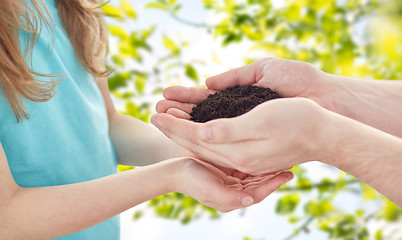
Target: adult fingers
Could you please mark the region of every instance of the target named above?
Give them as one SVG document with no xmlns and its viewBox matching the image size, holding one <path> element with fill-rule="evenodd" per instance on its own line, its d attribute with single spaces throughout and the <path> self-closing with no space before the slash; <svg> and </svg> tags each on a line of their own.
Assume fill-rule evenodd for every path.
<svg viewBox="0 0 402 240">
<path fill-rule="evenodd" d="M 187 120 L 176 118 L 168 114 L 161 113 L 152 116 L 151 121 L 154 125 L 173 141 L 204 159 L 227 167 L 232 167 L 247 173 L 253 173 L 257 170 L 261 170 L 261 166 L 255 166 L 259 161 L 248 161 L 251 159 L 261 159 L 261 155 L 265 155 L 266 143 L 260 140 L 266 136 L 260 135 L 261 139 L 254 139 L 259 137 L 261 130 L 257 125 L 250 125 L 250 127 L 244 128 L 248 122 L 238 121 L 233 124 L 220 124 L 216 135 L 214 130 L 214 137 L 219 136 L 213 140 L 213 143 L 204 140 L 206 139 L 201 130 L 208 124 L 195 123 Z M 233 119 L 220 119 L 225 123 L 229 121 L 233 121 Z M 224 128 L 227 133 L 221 134 L 220 128 Z M 255 128 L 254 132 L 249 130 Z M 271 169 L 274 171 L 280 169 Z"/>
<path fill-rule="evenodd" d="M 235 121 L 233 125 L 231 122 L 236 118 L 228 119 L 219 119 L 224 123 L 219 125 L 217 132 L 213 126 L 214 131 L 212 143 L 207 139 L 203 136 L 202 130 L 208 123 L 203 124 L 177 118 L 168 114 L 157 114 L 152 116 L 151 122 L 167 136 L 178 144 L 194 153 L 203 159 L 227 167 L 235 168 L 246 173 L 264 173 L 268 171 L 277 171 L 280 166 L 260 166 L 258 159 L 266 157 L 267 145 L 265 141 L 265 133 L 261 133 L 261 129 L 258 124 L 247 126 L 249 122 L 247 119 Z M 219 130 L 224 128 L 224 132 Z"/>
<path fill-rule="evenodd" d="M 171 100 L 160 100 L 156 105 L 156 111 L 159 113 L 166 113 L 167 110 L 171 108 L 179 109 L 187 113 L 188 114 L 190 114 L 195 104 L 185 103 L 180 102 Z"/>
<path fill-rule="evenodd" d="M 232 167 L 244 173 L 256 175 L 263 174 L 274 171 L 283 168 L 279 165 L 283 164 L 275 161 L 275 157 L 272 153 L 269 145 L 270 144 L 263 140 L 246 140 L 242 141 L 223 143 L 202 143 L 203 148 L 208 149 L 213 152 L 219 154 L 225 158 Z M 240 176 L 244 178 L 244 175 Z"/>
<path fill-rule="evenodd" d="M 232 118 L 225 118 L 217 119 L 201 124 L 195 125 L 195 123 L 188 121 L 174 121 L 170 118 L 155 115 L 154 120 L 158 120 L 160 126 L 159 129 L 169 130 L 175 134 L 186 138 L 190 138 L 210 143 L 230 143 L 247 140 L 256 140 L 265 138 L 268 133 L 263 130 L 267 128 L 267 124 L 270 120 L 269 116 L 272 108 L 270 106 L 276 100 L 272 100 L 271 102 L 264 103 L 248 112 L 240 116 Z M 165 113 L 170 108 L 176 108 L 190 114 L 190 105 L 177 102 L 162 101 L 157 105 L 158 113 Z M 187 126 L 184 128 L 181 126 Z"/>
<path fill-rule="evenodd" d="M 189 150 L 202 159 L 207 161 L 212 162 L 225 167 L 231 167 L 229 164 L 230 161 L 223 155 L 212 150 L 205 146 L 206 144 L 199 140 L 197 136 L 197 129 L 200 124 L 196 123 L 186 120 L 180 119 L 165 113 L 160 113 L 152 116 L 151 119 L 152 124 L 154 125 L 168 137 L 179 145 Z"/>
<path fill-rule="evenodd" d="M 200 126 L 198 134 L 201 140 L 210 143 L 231 143 L 239 141 L 252 140 L 259 140 L 267 138 L 276 130 L 274 126 L 282 124 L 275 116 L 280 116 L 280 113 L 285 112 L 283 105 L 287 100 L 285 107 L 290 105 L 289 101 L 296 101 L 289 99 L 275 99 L 270 101 L 262 103 L 243 115 L 232 118 L 225 118 L 212 120 Z"/>
<path fill-rule="evenodd" d="M 266 133 L 263 131 L 265 119 L 255 116 L 249 112 L 243 115 L 237 117 L 231 118 L 225 118 L 213 120 L 205 123 L 200 126 L 197 133 L 199 138 L 203 141 L 210 143 L 232 143 L 240 141 L 261 139 L 265 137 Z"/>
<path fill-rule="evenodd" d="M 177 118 L 165 113 L 158 113 L 160 114 L 156 114 L 151 117 L 151 123 L 157 127 L 159 129 L 164 132 L 171 132 L 178 136 L 182 137 L 182 138 L 194 143 L 198 142 L 197 132 L 201 124 L 190 121 Z"/>
<path fill-rule="evenodd" d="M 173 86 L 165 89 L 163 95 L 165 99 L 170 100 L 177 101 L 185 103 L 191 103 L 195 104 L 200 102 L 208 97 L 208 95 L 215 93 L 215 91 L 207 89 L 199 88 L 195 88 L 179 86 Z"/>
<path fill-rule="evenodd" d="M 211 77 L 206 80 L 206 85 L 209 89 L 218 90 L 222 90 L 228 87 L 236 85 L 252 85 L 256 83 L 262 76 L 261 72 L 263 63 L 269 61 L 269 59 L 265 59 L 258 61 L 242 67 L 237 68 L 221 74 Z"/>
</svg>

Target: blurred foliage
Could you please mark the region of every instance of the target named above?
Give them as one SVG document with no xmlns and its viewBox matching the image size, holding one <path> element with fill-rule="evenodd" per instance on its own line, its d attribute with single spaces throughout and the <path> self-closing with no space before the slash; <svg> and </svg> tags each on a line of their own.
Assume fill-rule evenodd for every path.
<svg viewBox="0 0 402 240">
<path fill-rule="evenodd" d="M 262 240 L 264 239 L 259 239 L 247 237 L 246 237 L 242 239 L 245 240 Z"/>
<path fill-rule="evenodd" d="M 201 66 L 206 67 L 217 64 L 218 60 L 192 59 L 183 60 L 183 54 L 192 43 L 164 31 L 157 46 L 151 44 L 151 40 L 158 25 L 151 25 L 142 29 L 135 27 L 138 19 L 148 11 L 157 10 L 178 22 L 194 28 L 203 28 L 224 48 L 246 42 L 251 43 L 250 55 L 262 57 L 272 56 L 311 62 L 326 72 L 364 78 L 381 79 L 402 79 L 402 2 L 398 0 L 341 0 L 295 0 L 280 1 L 260 0 L 202 0 L 205 12 L 216 17 L 214 23 L 201 23 L 181 18 L 182 4 L 191 4 L 172 0 L 162 0 L 148 1 L 144 12 L 138 12 L 136 7 L 128 0 L 122 0 L 104 5 L 103 9 L 110 17 L 108 27 L 111 37 L 111 43 L 115 45 L 109 52 L 108 67 L 112 73 L 109 82 L 109 87 L 115 99 L 125 106 L 121 112 L 148 122 L 153 104 L 149 96 L 160 96 L 164 86 L 171 84 L 184 84 L 192 86 L 202 86 L 203 79 L 211 73 L 199 70 Z M 375 221 L 391 223 L 401 220 L 402 212 L 398 207 L 365 184 L 341 171 L 336 179 L 325 178 L 318 182 L 312 182 L 303 167 L 294 167 L 295 180 L 279 189 L 281 196 L 276 205 L 275 213 L 288 218 L 290 224 L 294 225 L 294 231 L 286 239 L 292 239 L 303 233 L 307 234 L 313 228 L 327 233 L 329 239 L 392 239 L 380 229 L 368 229 L 368 223 Z M 178 220 L 186 224 L 201 216 L 219 217 L 219 213 L 182 194 L 170 193 L 149 201 L 149 207 L 160 217 Z M 350 211 L 336 204 L 336 200 L 342 196 L 340 193 L 353 195 L 364 203 L 373 202 L 382 206 L 374 211 L 367 211 L 364 207 Z M 134 220 L 141 218 L 143 212 L 138 212 L 133 216 Z M 246 57 L 245 64 L 255 61 L 256 58 Z M 155 48 L 164 50 L 155 52 Z M 119 170 L 128 170 L 126 166 Z"/>
</svg>

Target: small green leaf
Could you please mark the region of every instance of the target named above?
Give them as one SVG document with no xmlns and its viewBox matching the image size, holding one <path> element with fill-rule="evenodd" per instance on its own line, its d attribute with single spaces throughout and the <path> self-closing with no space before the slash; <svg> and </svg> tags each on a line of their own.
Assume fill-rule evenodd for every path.
<svg viewBox="0 0 402 240">
<path fill-rule="evenodd" d="M 381 229 L 378 229 L 375 233 L 374 235 L 375 239 L 376 240 L 383 240 L 384 238 L 383 233 Z"/>
<path fill-rule="evenodd" d="M 165 35 L 163 37 L 163 43 L 165 47 L 166 48 L 172 52 L 174 54 L 172 55 L 178 56 L 180 52 L 180 50 L 178 46 L 176 44 L 172 39 Z"/>
<path fill-rule="evenodd" d="M 159 95 L 163 94 L 164 88 L 159 87 L 155 89 L 152 93 L 154 95 Z"/>
<path fill-rule="evenodd" d="M 185 225 L 186 225 L 191 222 L 191 215 L 186 215 L 181 221 L 182 224 Z"/>
<path fill-rule="evenodd" d="M 136 95 L 132 92 L 125 92 L 119 97 L 123 99 L 128 99 L 133 97 Z"/>
<path fill-rule="evenodd" d="M 125 65 L 125 63 L 123 57 L 119 55 L 113 55 L 112 58 L 113 63 L 120 67 L 124 67 Z"/>
<path fill-rule="evenodd" d="M 363 195 L 363 200 L 373 200 L 377 199 L 377 195 L 378 195 L 377 191 L 372 188 L 368 185 L 364 183 L 361 183 L 361 188 Z"/>
<path fill-rule="evenodd" d="M 147 80 L 146 76 L 142 74 L 138 74 L 140 75 L 136 75 L 135 80 L 135 87 L 139 94 L 143 94 L 145 89 L 146 84 L 146 80 Z"/>
<path fill-rule="evenodd" d="M 276 209 L 275 208 L 276 213 L 280 214 L 281 215 L 285 215 L 293 212 L 296 208 L 300 200 L 300 195 L 298 194 L 291 194 L 283 197 L 277 202 Z"/>
<path fill-rule="evenodd" d="M 296 186 L 300 188 L 303 191 L 310 191 L 312 189 L 312 185 L 310 180 L 304 177 L 301 177 L 297 179 Z"/>
<path fill-rule="evenodd" d="M 365 211 L 362 209 L 357 209 L 355 212 L 356 216 L 360 218 L 362 218 L 364 215 Z"/>
<path fill-rule="evenodd" d="M 138 211 L 136 212 L 135 212 L 132 219 L 135 221 L 136 220 L 137 220 L 143 216 L 143 212 L 142 211 Z"/>
<path fill-rule="evenodd" d="M 182 6 L 183 5 L 179 4 L 173 7 L 173 13 L 177 14 L 180 10 L 181 10 Z"/>
<path fill-rule="evenodd" d="M 156 2 L 151 2 L 147 4 L 146 7 L 147 8 L 159 9 L 161 10 L 168 11 L 169 9 L 170 8 L 166 5 L 162 3 Z"/>
<path fill-rule="evenodd" d="M 133 19 L 136 19 L 137 17 L 137 13 L 135 9 L 131 4 L 129 1 L 125 0 L 120 0 L 121 7 L 125 14 L 127 16 Z"/>
<path fill-rule="evenodd" d="M 236 35 L 234 34 L 229 34 L 227 35 L 226 35 L 223 41 L 222 45 L 225 46 L 226 46 L 232 42 L 234 42 L 236 38 Z"/>
<path fill-rule="evenodd" d="M 328 178 L 325 178 L 321 180 L 318 188 L 318 191 L 321 193 L 327 192 L 334 188 L 334 186 L 332 180 Z"/>
<path fill-rule="evenodd" d="M 118 165 L 117 169 L 119 173 L 120 172 L 131 170 L 136 168 L 132 166 L 122 165 Z"/>
<path fill-rule="evenodd" d="M 315 217 L 323 216 L 328 213 L 333 211 L 334 209 L 330 201 L 320 201 L 318 202 L 314 200 L 310 200 L 304 207 L 305 213 L 314 215 Z"/>
<path fill-rule="evenodd" d="M 222 45 L 225 46 L 226 46 L 231 43 L 238 42 L 240 42 L 242 40 L 243 36 L 243 34 L 239 34 L 231 33 L 227 35 L 226 36 L 223 41 Z"/>
<path fill-rule="evenodd" d="M 126 105 L 127 116 L 128 115 L 133 117 L 137 117 L 138 116 L 140 112 L 138 107 L 135 103 L 131 102 L 128 102 Z"/>
<path fill-rule="evenodd" d="M 156 25 L 153 25 L 147 29 L 143 30 L 142 33 L 143 38 L 146 39 L 150 36 L 152 35 L 156 28 Z"/>
<path fill-rule="evenodd" d="M 402 210 L 392 202 L 390 200 L 386 199 L 385 200 L 385 204 L 383 208 L 383 216 L 386 221 L 392 222 L 396 222 L 402 215 Z"/>
<path fill-rule="evenodd" d="M 300 218 L 297 216 L 293 216 L 288 219 L 289 223 L 294 224 L 300 221 Z"/>
<path fill-rule="evenodd" d="M 121 26 L 115 25 L 109 25 L 111 24 L 107 25 L 107 27 L 109 31 L 112 35 L 117 36 L 121 38 L 125 38 L 129 36 L 128 35 L 126 31 Z"/>
<path fill-rule="evenodd" d="M 127 86 L 127 81 L 131 78 L 131 74 L 126 72 L 122 72 L 124 73 L 117 74 L 110 77 L 109 76 L 108 83 L 109 89 L 110 91 L 114 91 L 121 87 L 123 87 Z"/>
<path fill-rule="evenodd" d="M 185 72 L 186 76 L 193 80 L 193 81 L 197 82 L 198 80 L 198 74 L 195 68 L 192 66 L 188 64 L 187 64 L 185 68 Z"/>
<path fill-rule="evenodd" d="M 123 15 L 122 11 L 120 9 L 109 4 L 106 4 L 102 6 L 102 11 L 107 15 L 109 15 L 115 17 L 122 17 Z"/>
</svg>

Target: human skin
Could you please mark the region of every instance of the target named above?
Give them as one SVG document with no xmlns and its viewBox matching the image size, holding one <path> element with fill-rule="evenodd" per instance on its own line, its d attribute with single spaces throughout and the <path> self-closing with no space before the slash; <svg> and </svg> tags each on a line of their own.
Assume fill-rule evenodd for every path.
<svg viewBox="0 0 402 240">
<path fill-rule="evenodd" d="M 166 159 L 184 157 L 192 157 L 200 159 L 198 156 L 172 141 L 152 125 L 143 122 L 137 119 L 121 114 L 116 110 L 110 95 L 106 78 L 102 78 L 97 80 L 98 85 L 100 89 L 104 99 L 109 121 L 109 134 L 111 137 L 117 156 L 119 163 L 124 165 L 141 166 L 157 163 Z M 227 166 L 214 165 L 214 166 L 227 174 L 227 175 L 237 177 L 241 179 L 249 175 Z M 285 175 L 289 180 L 293 178 L 293 176 Z M 158 152 L 154 150 L 158 148 Z M 288 174 L 292 173 L 284 173 Z"/>
<path fill-rule="evenodd" d="M 273 191 L 294 176 L 290 173 L 282 173 L 276 176 L 265 175 L 257 177 L 243 175 L 242 179 L 228 175 L 216 168 L 204 162 L 201 164 L 196 160 L 189 158 L 180 158 L 168 160 L 152 165 L 116 174 L 87 182 L 59 186 L 28 188 L 19 187 L 12 178 L 3 149 L 0 143 L 0 188 L 2 193 L 0 199 L 0 234 L 3 239 L 49 239 L 62 236 L 80 231 L 108 219 L 125 210 L 160 195 L 170 192 L 180 192 L 193 197 L 203 204 L 225 212 L 240 208 L 249 206 L 262 200 Z"/>
<path fill-rule="evenodd" d="M 320 161 L 334 166 L 355 176 L 370 185 L 399 206 L 402 207 L 402 192 L 396 183 L 401 182 L 402 160 L 402 140 L 395 136 L 401 135 L 401 125 L 397 120 L 402 111 L 393 101 L 402 101 L 402 97 L 398 96 L 397 91 L 401 86 L 400 82 L 374 81 L 367 81 L 326 74 L 309 64 L 295 61 L 279 59 L 265 59 L 255 63 L 211 78 L 206 81 L 210 90 L 179 87 L 168 88 L 163 95 L 167 98 L 156 106 L 159 114 L 152 116 L 152 122 L 171 139 L 207 160 L 252 174 L 259 174 L 284 169 L 309 161 Z M 273 100 L 262 104 L 245 114 L 236 118 L 215 120 L 205 123 L 195 123 L 187 120 L 192 106 L 203 99 L 210 93 L 236 84 L 245 85 L 256 85 L 270 88 L 286 98 Z"/>
<path fill-rule="evenodd" d="M 87 182 L 58 186 L 26 188 L 18 186 L 11 174 L 6 156 L 0 142 L 0 236 L 5 239 L 50 239 L 74 233 L 83 230 L 112 217 L 127 209 L 160 195 L 170 192 L 180 192 L 195 198 L 201 203 L 223 212 L 227 212 L 236 209 L 246 207 L 259 202 L 294 176 L 291 172 L 282 172 L 253 176 L 235 170 L 212 165 L 200 160 L 189 157 L 176 158 L 162 161 L 169 156 L 178 155 L 192 155 L 186 150 L 180 148 L 149 124 L 145 125 L 137 119 L 127 117 L 117 113 L 113 105 L 107 87 L 107 79 L 97 81 L 102 92 L 108 113 L 110 134 L 114 143 L 119 160 L 123 163 L 149 165 Z M 136 144 L 144 146 L 145 150 L 140 150 Z M 150 165 L 153 161 L 158 163 Z"/>
<path fill-rule="evenodd" d="M 399 121 L 402 117 L 402 104 L 398 104 L 402 101 L 402 80 L 372 80 L 353 78 L 345 76 L 328 74 L 309 63 L 299 61 L 276 58 L 266 58 L 245 66 L 217 75 L 206 80 L 207 89 L 202 89 L 179 87 L 170 87 L 165 90 L 164 95 L 166 99 L 158 103 L 157 112 L 165 112 L 169 109 L 181 109 L 189 113 L 194 105 L 207 97 L 207 95 L 234 85 L 254 85 L 262 87 L 268 87 L 284 97 L 301 97 L 311 99 L 326 109 L 356 120 L 396 136 L 402 137 L 402 126 Z"/>
</svg>

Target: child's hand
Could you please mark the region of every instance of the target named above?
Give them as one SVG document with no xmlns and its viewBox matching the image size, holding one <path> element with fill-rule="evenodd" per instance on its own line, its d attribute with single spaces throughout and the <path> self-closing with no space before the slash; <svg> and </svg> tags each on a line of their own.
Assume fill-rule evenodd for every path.
<svg viewBox="0 0 402 240">
<path fill-rule="evenodd" d="M 177 169 L 173 183 L 173 187 L 174 191 L 181 192 L 194 198 L 204 205 L 211 207 L 223 212 L 228 212 L 237 209 L 246 207 L 259 202 L 288 181 L 293 178 L 292 172 L 283 172 L 253 176 L 233 170 L 213 165 L 203 161 L 191 158 L 174 159 L 181 166 Z"/>
</svg>

